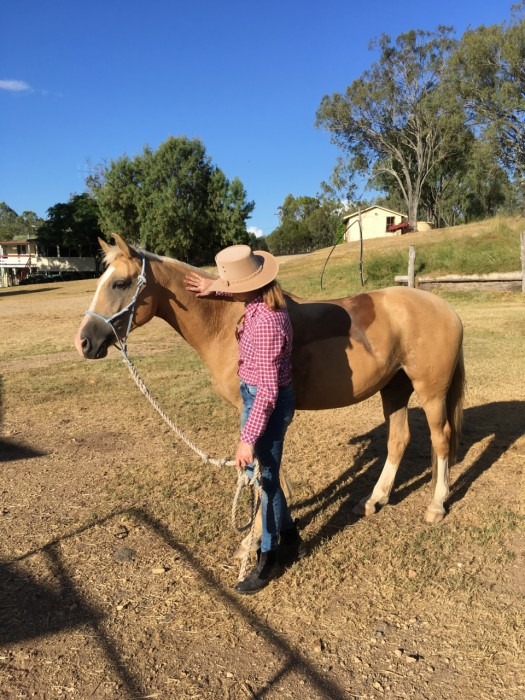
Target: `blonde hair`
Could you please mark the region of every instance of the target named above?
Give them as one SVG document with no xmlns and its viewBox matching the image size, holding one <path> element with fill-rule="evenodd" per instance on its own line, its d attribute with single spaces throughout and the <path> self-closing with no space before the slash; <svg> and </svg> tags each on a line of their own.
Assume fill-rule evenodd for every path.
<svg viewBox="0 0 525 700">
<path fill-rule="evenodd" d="M 273 311 L 286 308 L 286 303 L 282 289 L 278 281 L 274 280 L 266 285 L 260 290 L 264 303 Z"/>
</svg>

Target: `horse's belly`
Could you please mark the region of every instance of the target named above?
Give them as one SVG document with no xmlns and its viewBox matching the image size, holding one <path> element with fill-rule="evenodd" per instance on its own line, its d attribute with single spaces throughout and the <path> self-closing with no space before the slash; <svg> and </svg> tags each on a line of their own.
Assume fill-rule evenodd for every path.
<svg viewBox="0 0 525 700">
<path fill-rule="evenodd" d="M 314 342 L 300 348 L 294 355 L 292 359 L 294 382 L 298 409 L 309 410 L 317 410 L 342 407 L 364 400 L 378 391 L 386 382 L 387 370 L 373 353 L 359 344 L 349 345 L 348 339 L 341 337 Z"/>
</svg>

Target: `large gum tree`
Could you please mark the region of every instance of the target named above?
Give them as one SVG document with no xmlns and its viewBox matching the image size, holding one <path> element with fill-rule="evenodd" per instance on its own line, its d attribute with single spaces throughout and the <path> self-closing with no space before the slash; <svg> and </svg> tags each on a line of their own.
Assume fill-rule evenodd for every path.
<svg viewBox="0 0 525 700">
<path fill-rule="evenodd" d="M 463 35 L 457 51 L 451 61 L 450 77 L 458 97 L 466 107 L 472 123 L 480 129 L 484 137 L 493 142 L 497 147 L 501 161 L 511 174 L 523 178 L 525 171 L 525 1 L 513 7 L 510 20 L 496 25 L 478 27 L 468 31 Z"/>
<path fill-rule="evenodd" d="M 384 174 L 396 182 L 405 203 L 409 222 L 413 230 L 417 230 L 418 211 L 424 184 L 436 165 L 453 154 L 458 147 L 457 131 L 464 128 L 465 117 L 456 100 L 442 91 L 442 79 L 448 60 L 456 45 L 451 27 L 439 27 L 433 32 L 412 30 L 397 37 L 393 42 L 387 34 L 372 42 L 370 48 L 379 52 L 379 58 L 371 67 L 349 85 L 345 92 L 324 96 L 317 113 L 316 125 L 329 131 L 332 141 L 341 148 L 350 177 L 363 177 L 371 181 Z"/>
</svg>

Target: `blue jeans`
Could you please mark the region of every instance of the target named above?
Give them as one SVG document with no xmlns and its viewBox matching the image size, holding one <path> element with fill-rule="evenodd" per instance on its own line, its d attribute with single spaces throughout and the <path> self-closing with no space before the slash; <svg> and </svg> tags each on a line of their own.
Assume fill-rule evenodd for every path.
<svg viewBox="0 0 525 700">
<path fill-rule="evenodd" d="M 285 530 L 294 526 L 285 496 L 280 485 L 279 476 L 285 434 L 293 418 L 295 410 L 295 396 L 291 385 L 280 387 L 278 398 L 273 412 L 270 417 L 264 432 L 257 441 L 254 447 L 254 453 L 258 460 L 262 477 L 262 497 L 261 501 L 262 517 L 262 533 L 261 552 L 267 552 L 278 548 L 280 530 Z M 258 387 L 241 382 L 240 386 L 243 405 L 241 419 L 241 431 L 247 421 L 254 402 Z M 245 468 L 249 476 L 253 478 L 253 465 Z"/>
</svg>

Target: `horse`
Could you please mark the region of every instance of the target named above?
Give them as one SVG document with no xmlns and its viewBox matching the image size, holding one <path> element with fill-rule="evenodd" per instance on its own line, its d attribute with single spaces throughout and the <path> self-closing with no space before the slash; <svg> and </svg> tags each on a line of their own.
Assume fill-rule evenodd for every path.
<svg viewBox="0 0 525 700">
<path fill-rule="evenodd" d="M 450 305 L 432 293 L 412 288 L 392 287 L 327 301 L 312 301 L 284 292 L 293 327 L 292 378 L 298 410 L 321 410 L 348 406 L 366 400 L 379 391 L 387 428 L 387 457 L 375 487 L 352 510 L 358 515 L 371 516 L 388 502 L 398 468 L 409 441 L 408 402 L 415 391 L 429 424 L 432 452 L 432 494 L 424 516 L 428 523 L 438 523 L 446 516 L 445 502 L 449 494 L 449 469 L 455 462 L 462 421 L 465 384 L 462 321 Z M 108 348 L 154 317 L 162 318 L 195 349 L 209 370 L 215 391 L 240 411 L 241 403 L 237 373 L 237 345 L 235 330 L 245 305 L 226 297 L 198 298 L 184 287 L 184 277 L 196 268 L 177 260 L 134 249 L 118 234 L 113 234 L 116 246 L 99 239 L 107 266 L 98 283 L 92 302 L 76 334 L 75 346 L 83 358 L 98 359 L 107 356 Z"/>
</svg>

